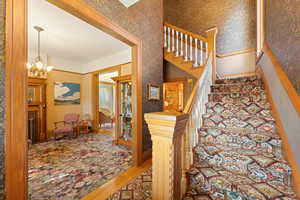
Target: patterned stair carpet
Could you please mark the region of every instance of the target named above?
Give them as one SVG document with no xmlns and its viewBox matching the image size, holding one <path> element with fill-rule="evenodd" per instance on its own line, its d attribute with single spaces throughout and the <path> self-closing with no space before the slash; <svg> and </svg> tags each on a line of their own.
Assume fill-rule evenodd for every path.
<svg viewBox="0 0 300 200">
<path fill-rule="evenodd" d="M 113 137 L 101 134 L 89 134 L 87 135 L 82 135 L 74 139 L 65 138 L 57 141 L 51 141 L 33 145 L 29 148 L 28 159 L 28 165 L 29 199 L 34 200 L 72 200 L 79 199 L 91 192 L 95 189 L 108 181 L 120 173 L 128 169 L 132 164 L 132 153 L 129 148 L 112 144 Z"/>
<path fill-rule="evenodd" d="M 224 80 L 217 80 L 216 84 L 212 86 L 206 112 L 203 116 L 203 126 L 199 131 L 199 143 L 194 149 L 194 163 L 188 174 L 189 185 L 184 200 L 193 200 L 208 199 L 221 200 L 225 199 L 252 200 L 264 200 L 268 199 L 275 200 L 284 200 L 297 199 L 292 187 L 291 176 L 291 168 L 283 156 L 281 145 L 281 140 L 278 134 L 275 126 L 275 122 L 270 109 L 270 105 L 267 100 L 263 85 L 261 80 L 254 76 L 241 78 Z"/>
<path fill-rule="evenodd" d="M 151 200 L 152 198 L 152 168 L 149 168 L 149 169 L 130 182 L 130 183 L 123 187 L 119 190 L 110 196 L 107 200 Z"/>
</svg>

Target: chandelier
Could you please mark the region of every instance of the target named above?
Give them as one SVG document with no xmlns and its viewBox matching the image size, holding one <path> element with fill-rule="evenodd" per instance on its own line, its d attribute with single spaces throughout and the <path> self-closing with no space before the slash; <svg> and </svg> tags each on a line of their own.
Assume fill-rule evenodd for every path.
<svg viewBox="0 0 300 200">
<path fill-rule="evenodd" d="M 38 33 L 38 55 L 34 60 L 33 62 L 29 63 L 27 63 L 28 75 L 30 77 L 43 78 L 47 78 L 47 75 L 51 70 L 52 72 L 53 66 L 48 66 L 44 64 L 42 58 L 41 60 L 40 51 L 40 33 L 45 30 L 44 29 L 38 26 L 34 26 L 34 28 Z"/>
</svg>

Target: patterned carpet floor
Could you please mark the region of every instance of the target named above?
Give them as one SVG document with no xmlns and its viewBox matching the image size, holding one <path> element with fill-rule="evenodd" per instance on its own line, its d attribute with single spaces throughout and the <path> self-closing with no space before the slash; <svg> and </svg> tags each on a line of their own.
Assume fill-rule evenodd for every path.
<svg viewBox="0 0 300 200">
<path fill-rule="evenodd" d="M 152 198 L 152 168 L 150 168 L 140 175 L 135 179 L 115 193 L 108 198 L 107 200 L 151 200 Z"/>
<path fill-rule="evenodd" d="M 183 200 L 198 200 L 202 199 L 225 200 L 288 200 L 297 199 L 293 187 L 291 179 L 292 172 L 288 162 L 284 159 L 281 140 L 277 132 L 274 119 L 264 89 L 262 82 L 257 76 L 243 78 L 224 80 L 218 80 L 216 84 L 212 86 L 212 92 L 209 96 L 210 101 L 206 107 L 206 114 L 203 115 L 203 126 L 199 131 L 199 140 L 198 144 L 194 149 L 194 163 L 188 174 L 189 184 L 187 193 Z"/>
<path fill-rule="evenodd" d="M 34 200 L 72 200 L 79 199 L 105 183 L 120 173 L 132 166 L 132 153 L 129 148 L 117 145 L 112 145 L 113 137 L 101 134 L 90 134 L 86 135 L 82 135 L 75 139 L 71 139 L 67 138 L 56 141 L 51 141 L 33 145 L 29 148 L 28 161 L 29 168 L 28 172 L 29 190 L 29 199 Z"/>
</svg>

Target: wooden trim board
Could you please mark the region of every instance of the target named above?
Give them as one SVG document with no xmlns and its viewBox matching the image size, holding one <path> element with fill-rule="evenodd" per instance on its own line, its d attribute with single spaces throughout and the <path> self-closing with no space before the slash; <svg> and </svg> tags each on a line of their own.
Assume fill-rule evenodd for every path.
<svg viewBox="0 0 300 200">
<path fill-rule="evenodd" d="M 25 65 L 27 62 L 27 0 L 11 0 L 6 2 L 6 9 L 5 16 L 6 20 L 5 35 L 5 61 L 6 59 L 5 69 L 6 85 L 5 83 L 6 103 L 6 118 L 5 125 L 6 129 L 5 136 L 5 185 L 6 199 L 13 200 L 27 200 L 27 190 L 28 186 L 27 181 L 27 104 L 26 100 L 27 90 L 27 69 Z M 133 114 L 134 118 L 133 139 L 133 163 L 135 167 L 139 165 L 143 162 L 142 153 L 142 74 L 142 41 L 135 36 L 119 26 L 115 24 L 88 4 L 81 0 L 47 0 L 51 3 L 57 6 L 71 14 L 98 28 L 116 38 L 124 42 L 132 47 L 132 69 L 134 78 L 132 79 L 133 89 Z"/>
<path fill-rule="evenodd" d="M 25 65 L 27 61 L 27 0 L 10 0 L 6 1 L 5 24 L 5 88 L 6 102 L 5 139 L 5 191 L 6 199 L 11 200 L 27 200 L 27 104 L 26 100 L 27 92 L 27 69 Z"/>
<path fill-rule="evenodd" d="M 111 195 L 126 185 L 131 181 L 133 180 L 152 166 L 152 161 L 148 159 L 145 163 L 138 167 L 132 167 L 127 170 L 108 182 L 103 185 L 99 188 L 95 190 L 91 193 L 81 199 L 82 200 L 105 200 Z"/>
<path fill-rule="evenodd" d="M 217 54 L 218 59 L 219 58 L 222 58 L 227 57 L 234 56 L 242 54 L 251 53 L 249 52 L 254 52 L 257 50 L 254 48 L 249 48 L 251 49 L 247 49 L 233 52 L 225 54 Z"/>
<path fill-rule="evenodd" d="M 282 147 L 284 151 L 284 157 L 286 158 L 290 165 L 292 169 L 292 176 L 294 188 L 298 197 L 300 197 L 300 173 L 295 157 L 293 153 L 290 145 L 288 141 L 288 137 L 283 127 L 281 118 L 276 105 L 273 99 L 270 91 L 270 87 L 266 78 L 261 69 L 259 73 L 260 73 L 266 89 L 267 97 L 270 103 L 271 103 L 272 111 L 273 112 L 276 124 L 276 127 L 278 131 L 278 133 L 282 140 Z"/>
<path fill-rule="evenodd" d="M 297 112 L 299 117 L 300 117 L 300 98 L 296 90 L 293 86 L 286 74 L 283 70 L 283 68 L 280 64 L 278 60 L 272 51 L 267 43 L 265 43 L 264 46 L 264 51 L 269 57 L 280 80 L 282 85 L 286 91 L 294 107 Z"/>
</svg>

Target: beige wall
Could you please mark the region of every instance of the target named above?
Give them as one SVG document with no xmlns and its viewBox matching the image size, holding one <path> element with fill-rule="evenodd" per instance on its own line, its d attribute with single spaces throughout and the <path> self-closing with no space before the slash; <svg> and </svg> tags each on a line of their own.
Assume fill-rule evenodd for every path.
<svg viewBox="0 0 300 200">
<path fill-rule="evenodd" d="M 294 107 L 290 99 L 277 74 L 270 58 L 267 54 L 264 54 L 259 64 L 260 65 L 264 75 L 266 77 L 270 90 L 271 94 L 277 110 L 280 116 L 283 127 L 288 138 L 288 141 L 290 145 L 297 162 L 299 170 L 300 164 L 300 144 L 299 146 L 300 136 L 299 132 L 300 128 L 300 119 L 297 112 Z"/>
<path fill-rule="evenodd" d="M 73 73 L 57 71 L 52 71 L 51 73 L 50 71 L 47 81 L 47 88 L 46 92 L 47 100 L 47 126 L 48 134 L 53 130 L 54 126 L 54 122 L 61 121 L 63 120 L 65 114 L 72 113 L 77 113 L 81 115 L 82 115 L 82 110 L 83 100 L 82 102 L 83 93 L 82 93 L 85 89 L 82 84 L 83 82 L 82 75 Z M 54 105 L 54 82 L 64 82 L 79 83 L 81 86 L 81 101 L 80 105 Z"/>
<path fill-rule="evenodd" d="M 93 89 L 92 85 L 93 81 L 93 74 L 86 74 L 81 76 L 82 80 L 81 100 L 82 108 L 82 115 L 88 114 L 91 115 L 92 119 L 94 119 L 93 112 L 93 95 L 97 95 L 95 94 L 93 94 Z"/>
<path fill-rule="evenodd" d="M 53 70 L 49 75 L 47 81 L 47 128 L 48 134 L 52 134 L 51 133 L 54 127 L 54 122 L 62 121 L 65 114 L 72 113 L 78 113 L 82 117 L 87 114 L 91 115 L 92 119 L 94 119 L 93 112 L 94 107 L 93 98 L 93 91 L 92 82 L 93 84 L 93 74 L 89 73 L 87 74 L 83 74 L 68 72 L 59 71 Z M 81 86 L 81 100 L 80 105 L 62 105 L 54 106 L 54 82 L 64 82 L 79 83 Z M 131 74 L 131 63 L 129 63 L 121 66 L 121 75 L 127 75 Z"/>
</svg>

